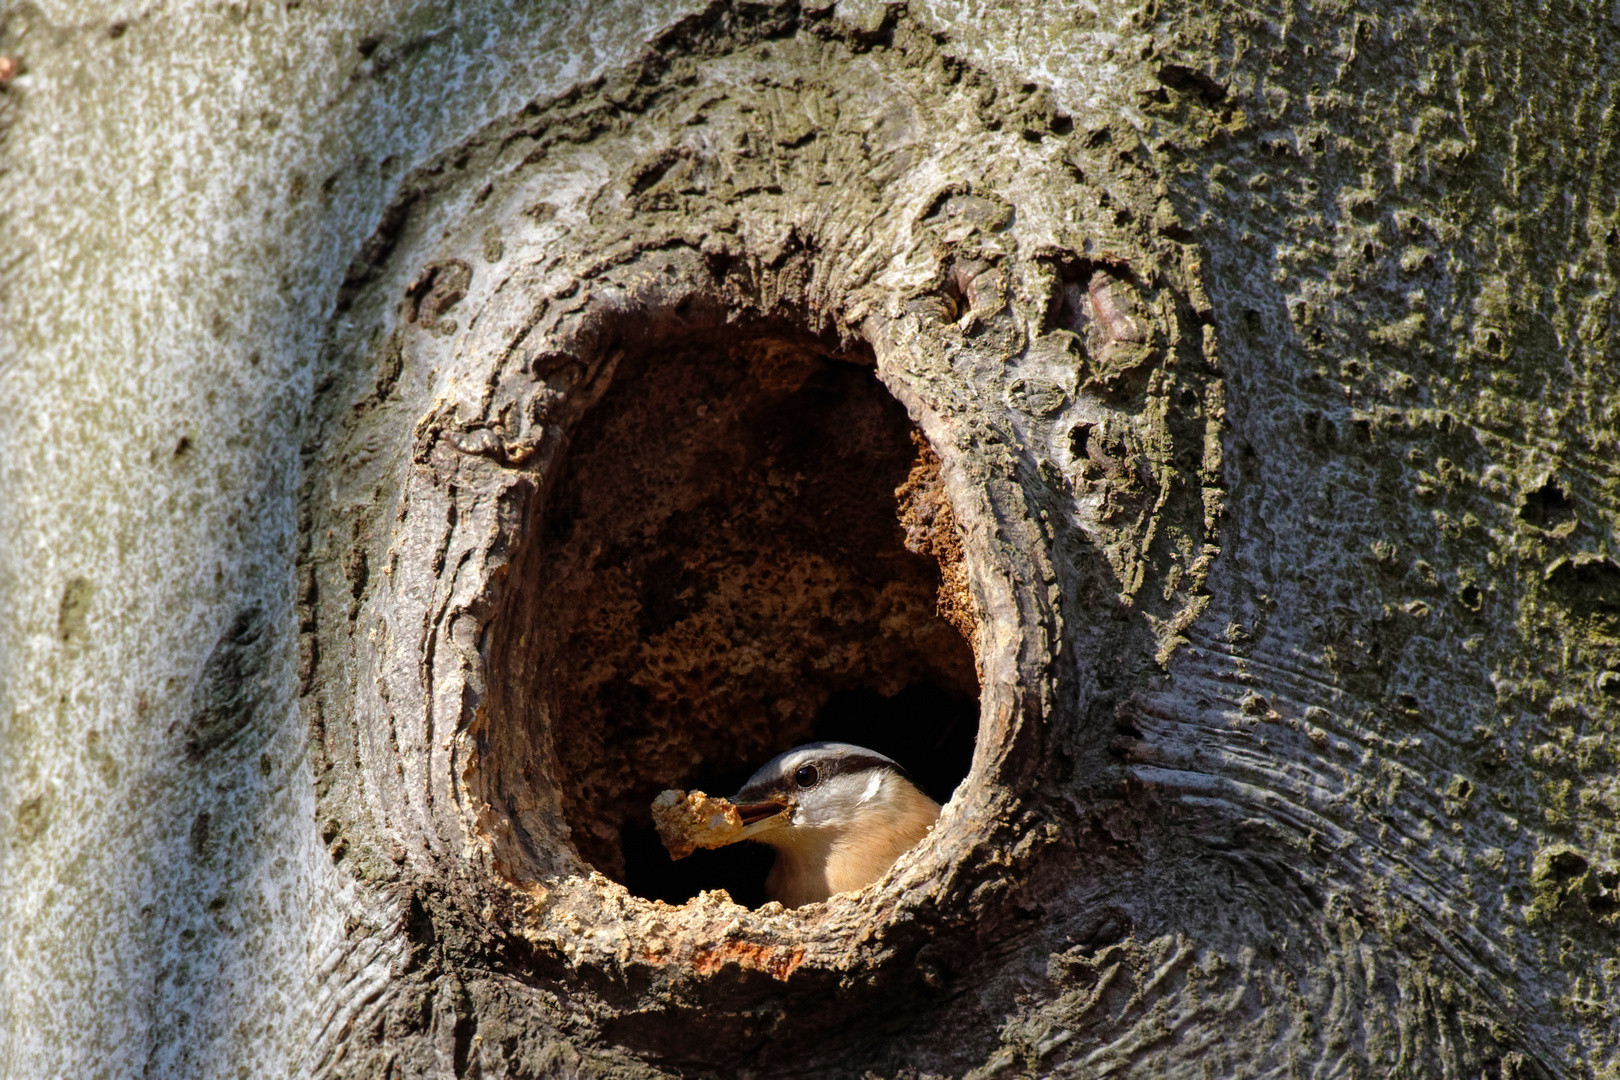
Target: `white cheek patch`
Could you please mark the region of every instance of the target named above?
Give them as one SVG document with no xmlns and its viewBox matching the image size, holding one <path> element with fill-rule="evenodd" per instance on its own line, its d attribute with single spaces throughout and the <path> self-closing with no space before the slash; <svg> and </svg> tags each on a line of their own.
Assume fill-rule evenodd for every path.
<svg viewBox="0 0 1620 1080">
<path fill-rule="evenodd" d="M 884 777 L 880 771 L 873 771 L 863 791 L 856 804 L 865 804 L 874 798 L 881 789 Z"/>
</svg>

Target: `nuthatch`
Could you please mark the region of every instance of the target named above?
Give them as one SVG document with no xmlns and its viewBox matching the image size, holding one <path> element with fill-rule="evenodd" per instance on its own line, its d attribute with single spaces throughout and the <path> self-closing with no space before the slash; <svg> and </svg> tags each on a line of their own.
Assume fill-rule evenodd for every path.
<svg viewBox="0 0 1620 1080">
<path fill-rule="evenodd" d="M 774 847 L 777 856 L 765 882 L 768 897 L 792 908 L 826 899 L 833 893 L 857 890 L 882 876 L 901 854 L 925 836 L 937 820 L 940 806 L 920 791 L 896 762 L 872 751 L 845 743 L 817 742 L 786 751 L 761 767 L 732 799 L 745 825 L 743 836 Z"/>
</svg>

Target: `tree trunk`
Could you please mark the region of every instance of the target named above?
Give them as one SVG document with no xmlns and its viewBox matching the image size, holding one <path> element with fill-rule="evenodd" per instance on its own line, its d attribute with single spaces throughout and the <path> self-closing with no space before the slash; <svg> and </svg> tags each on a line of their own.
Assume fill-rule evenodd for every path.
<svg viewBox="0 0 1620 1080">
<path fill-rule="evenodd" d="M 0 94 L 4 179 L 0 625 L 0 1075 L 393 1076 L 1614 1076 L 1620 663 L 1615 265 L 1620 250 L 1615 105 L 1620 28 L 1599 9 L 1092 4 L 597 5 L 585 12 L 289 1 L 186 7 L 85 24 L 47 3 L 0 15 L 0 52 L 21 65 Z M 722 791 L 794 741 L 831 734 L 891 753 L 948 802 L 933 834 L 866 890 L 793 911 L 760 901 L 761 862 L 744 850 L 673 865 L 649 841 L 647 803 L 665 786 Z"/>
</svg>

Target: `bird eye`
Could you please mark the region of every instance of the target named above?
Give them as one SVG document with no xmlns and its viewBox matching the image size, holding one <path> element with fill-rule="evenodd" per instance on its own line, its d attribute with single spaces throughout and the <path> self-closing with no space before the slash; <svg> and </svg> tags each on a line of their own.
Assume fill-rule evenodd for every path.
<svg viewBox="0 0 1620 1080">
<path fill-rule="evenodd" d="M 794 775 L 795 782 L 802 788 L 808 788 L 814 786 L 818 778 L 818 772 L 814 765 L 805 765 L 797 769 Z"/>
</svg>

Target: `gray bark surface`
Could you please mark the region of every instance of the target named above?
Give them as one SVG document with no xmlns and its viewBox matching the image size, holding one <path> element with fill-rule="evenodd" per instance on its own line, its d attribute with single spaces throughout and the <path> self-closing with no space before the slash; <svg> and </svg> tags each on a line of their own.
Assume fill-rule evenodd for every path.
<svg viewBox="0 0 1620 1080">
<path fill-rule="evenodd" d="M 16 4 L 0 15 L 0 52 L 23 62 L 0 96 L 0 382 L 11 405 L 0 441 L 0 1075 L 1614 1076 L 1620 557 L 1616 550 L 1617 22 L 1603 9 L 1197 5 L 595 6 L 586 11 L 286 2 L 98 13 Z M 717 891 L 674 906 L 629 893 L 617 841 L 651 790 L 785 747 L 834 692 L 973 675 L 947 624 L 969 638 L 982 713 L 972 767 L 932 835 L 871 888 L 796 912 L 739 906 Z M 859 461 L 907 480 L 904 506 L 851 496 Z M 823 497 L 837 527 L 770 529 Z M 827 467 L 769 442 L 791 420 Z M 633 684 L 641 726 L 601 696 Z M 917 589 L 940 574 L 942 622 Z M 648 599 L 675 566 L 689 590 Z"/>
</svg>

